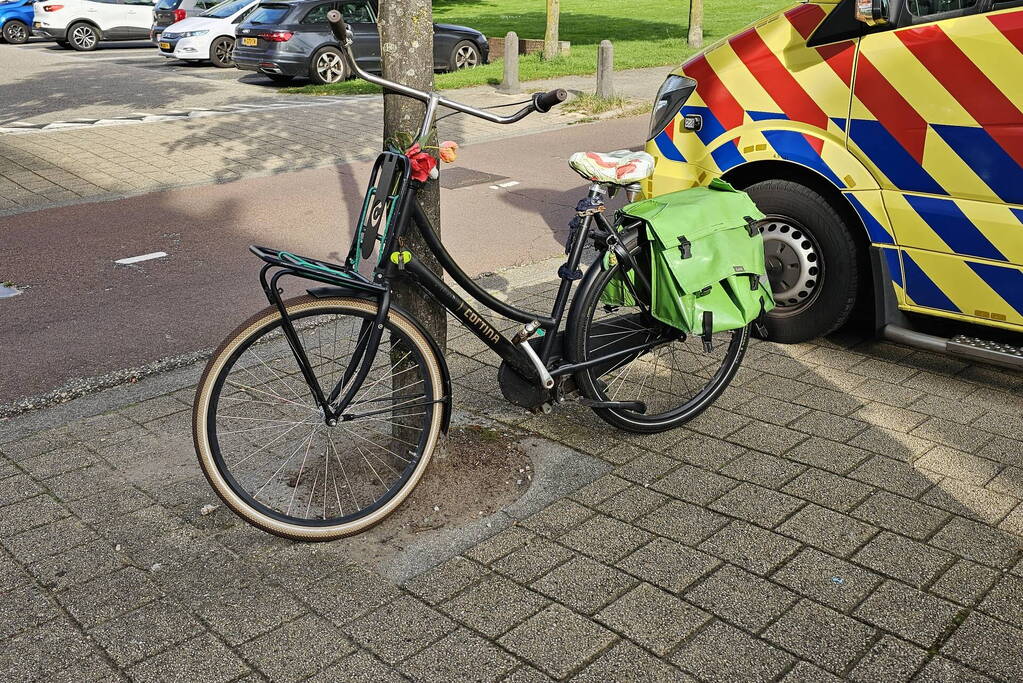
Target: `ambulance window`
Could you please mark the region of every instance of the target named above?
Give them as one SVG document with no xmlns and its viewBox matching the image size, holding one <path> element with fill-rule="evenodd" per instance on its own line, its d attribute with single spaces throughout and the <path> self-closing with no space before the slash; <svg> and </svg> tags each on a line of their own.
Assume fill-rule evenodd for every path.
<svg viewBox="0 0 1023 683">
<path fill-rule="evenodd" d="M 956 12 L 975 8 L 977 4 L 977 0 L 909 0 L 906 7 L 915 19 L 931 17 L 935 15 L 944 15 L 951 12 Z"/>
</svg>

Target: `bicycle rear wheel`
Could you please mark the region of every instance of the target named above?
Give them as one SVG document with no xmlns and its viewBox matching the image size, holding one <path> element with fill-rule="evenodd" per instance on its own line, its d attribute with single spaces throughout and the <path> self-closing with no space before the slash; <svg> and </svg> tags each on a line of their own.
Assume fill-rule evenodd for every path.
<svg viewBox="0 0 1023 683">
<path fill-rule="evenodd" d="M 418 326 L 394 308 L 390 312 L 372 369 L 336 426 L 328 426 L 307 385 L 283 331 L 278 310 L 270 306 L 236 329 L 214 354 L 198 386 L 193 413 L 193 434 L 200 465 L 217 494 L 237 515 L 265 531 L 297 540 L 331 540 L 364 530 L 392 512 L 416 486 L 428 464 L 442 427 L 444 382 L 440 362 Z M 325 395 L 343 378 L 361 338 L 367 334 L 377 312 L 376 302 L 347 298 L 316 299 L 308 296 L 286 301 L 286 309 Z"/>
<path fill-rule="evenodd" d="M 713 334 L 711 351 L 707 351 L 701 336 L 680 337 L 680 333 L 659 323 L 637 305 L 610 306 L 601 302 L 601 296 L 614 278 L 625 274 L 623 263 L 605 269 L 599 260 L 590 267 L 596 272 L 589 274 L 572 304 L 567 340 L 574 362 L 581 362 L 662 339 L 662 343 L 643 353 L 625 356 L 576 373 L 575 379 L 583 395 L 593 400 L 611 402 L 642 401 L 647 408 L 646 412 L 614 408 L 594 408 L 595 412 L 608 423 L 625 430 L 643 433 L 660 432 L 679 426 L 700 414 L 723 392 L 736 373 L 747 348 L 749 327 Z M 633 231 L 622 238 L 637 264 L 649 263 L 649 256 L 641 247 Z"/>
</svg>

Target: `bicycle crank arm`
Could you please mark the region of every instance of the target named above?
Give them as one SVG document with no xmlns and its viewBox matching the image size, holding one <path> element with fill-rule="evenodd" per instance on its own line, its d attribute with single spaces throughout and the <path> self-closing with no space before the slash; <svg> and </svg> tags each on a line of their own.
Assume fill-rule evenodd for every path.
<svg viewBox="0 0 1023 683">
<path fill-rule="evenodd" d="M 580 398 L 578 401 L 581 405 L 593 408 L 599 408 L 629 410 L 643 414 L 647 413 L 647 407 L 645 403 L 641 401 L 598 401 L 585 398 Z"/>
</svg>

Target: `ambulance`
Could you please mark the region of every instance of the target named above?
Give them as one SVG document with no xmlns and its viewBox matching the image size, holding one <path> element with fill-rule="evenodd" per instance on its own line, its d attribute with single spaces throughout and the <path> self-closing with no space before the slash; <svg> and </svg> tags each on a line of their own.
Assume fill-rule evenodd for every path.
<svg viewBox="0 0 1023 683">
<path fill-rule="evenodd" d="M 857 310 L 873 311 L 879 333 L 903 343 L 1023 367 L 1022 337 L 1003 331 L 1023 332 L 1023 0 L 812 0 L 774 14 L 707 48 L 669 76 L 656 97 L 647 149 L 657 159 L 656 170 L 643 189 L 648 196 L 704 185 L 717 176 L 748 192 L 768 217 L 762 226 L 771 284 L 778 304 L 767 323 L 770 338 L 784 342 L 804 341 L 836 330 Z M 927 324 L 933 316 L 1000 328 L 1001 334 L 934 335 L 934 328 L 977 329 L 971 327 Z"/>
</svg>

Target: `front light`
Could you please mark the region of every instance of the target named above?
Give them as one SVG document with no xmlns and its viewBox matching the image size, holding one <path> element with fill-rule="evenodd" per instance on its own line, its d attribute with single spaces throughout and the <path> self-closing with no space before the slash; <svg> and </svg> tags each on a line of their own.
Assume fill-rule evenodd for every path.
<svg viewBox="0 0 1023 683">
<path fill-rule="evenodd" d="M 692 78 L 675 75 L 669 75 L 658 91 L 653 107 L 651 117 L 649 139 L 655 138 L 672 120 L 691 95 L 698 83 Z"/>
<path fill-rule="evenodd" d="M 185 32 L 178 35 L 179 38 L 186 38 L 197 37 L 205 35 L 210 31 L 207 30 L 200 30 L 196 31 Z"/>
</svg>

